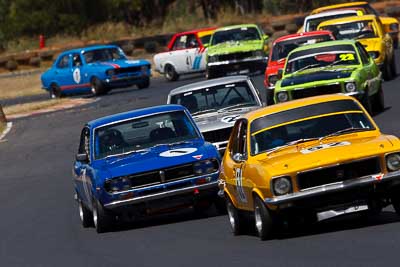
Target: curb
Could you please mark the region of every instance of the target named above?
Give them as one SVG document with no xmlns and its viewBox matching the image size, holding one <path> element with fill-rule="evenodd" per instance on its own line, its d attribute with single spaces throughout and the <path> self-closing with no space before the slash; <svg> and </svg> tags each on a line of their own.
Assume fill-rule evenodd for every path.
<svg viewBox="0 0 400 267">
<path fill-rule="evenodd" d="M 2 132 L 4 133 L 0 133 L 0 141 L 2 141 L 5 136 L 9 133 L 12 127 L 13 123 L 11 122 L 7 122 L 6 127 L 6 129 Z"/>
</svg>

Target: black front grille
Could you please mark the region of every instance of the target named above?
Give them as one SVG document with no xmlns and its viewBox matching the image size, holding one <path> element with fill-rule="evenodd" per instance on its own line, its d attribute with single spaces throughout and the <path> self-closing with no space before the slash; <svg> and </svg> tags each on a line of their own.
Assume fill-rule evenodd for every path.
<svg viewBox="0 0 400 267">
<path fill-rule="evenodd" d="M 120 68 L 114 69 L 116 75 L 117 74 L 129 73 L 140 72 L 141 70 L 141 66 L 134 66 L 136 67 L 132 67 Z"/>
<path fill-rule="evenodd" d="M 193 176 L 193 166 L 192 164 L 188 164 L 186 165 L 178 166 L 176 167 L 167 169 L 164 171 L 165 181 L 169 181 L 173 180 L 180 179 L 187 177 Z"/>
<path fill-rule="evenodd" d="M 127 177 L 130 179 L 130 183 L 131 187 L 138 187 L 144 185 L 155 184 L 160 182 L 160 176 L 159 171 L 152 171 L 154 172 L 150 172 L 139 174 L 134 175 Z"/>
<path fill-rule="evenodd" d="M 291 92 L 292 96 L 293 99 L 297 99 L 309 97 L 322 95 L 329 94 L 341 93 L 342 92 L 340 84 L 335 84 L 331 85 L 327 85 L 304 89 L 294 90 Z"/>
<path fill-rule="evenodd" d="M 253 57 L 253 53 L 251 50 L 250 52 L 246 52 L 234 53 L 223 55 L 218 56 L 218 60 L 221 61 L 241 60 L 248 58 Z"/>
<path fill-rule="evenodd" d="M 337 165 L 320 169 L 303 172 L 298 174 L 297 177 L 298 186 L 300 190 L 323 185 L 338 182 L 344 181 L 365 176 L 370 175 L 377 174 L 381 172 L 381 170 L 379 158 L 369 158 L 371 159 L 366 159 Z"/>
<path fill-rule="evenodd" d="M 228 141 L 229 138 L 233 127 L 228 127 L 230 128 L 226 128 L 213 131 L 205 132 L 203 132 L 203 135 L 206 141 L 213 143 L 218 142 Z"/>
</svg>

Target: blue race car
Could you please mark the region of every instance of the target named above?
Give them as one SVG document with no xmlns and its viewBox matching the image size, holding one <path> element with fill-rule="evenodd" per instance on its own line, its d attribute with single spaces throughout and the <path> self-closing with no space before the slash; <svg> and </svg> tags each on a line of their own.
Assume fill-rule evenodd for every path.
<svg viewBox="0 0 400 267">
<path fill-rule="evenodd" d="M 150 63 L 145 60 L 129 60 L 118 46 L 110 45 L 103 45 L 101 46 L 93 46 L 65 51 L 59 55 L 51 68 L 42 74 L 41 78 L 42 82 L 42 87 L 49 92 L 51 98 L 57 98 L 66 95 L 81 93 L 91 93 L 94 95 L 100 95 L 108 93 L 112 88 L 125 87 L 135 85 L 140 89 L 149 87 L 150 83 L 151 67 Z"/>
<path fill-rule="evenodd" d="M 102 118 L 87 123 L 84 127 L 81 134 L 79 149 L 74 166 L 74 183 L 81 221 L 85 228 L 94 225 L 98 233 L 107 231 L 111 229 L 116 218 L 135 218 L 145 215 L 169 211 L 178 207 L 190 206 L 197 210 L 201 211 L 209 207 L 214 203 L 218 211 L 223 211 L 225 205 L 222 199 L 217 195 L 220 160 L 219 154 L 213 145 L 205 141 L 187 109 L 179 105 L 164 105 L 131 111 Z"/>
</svg>

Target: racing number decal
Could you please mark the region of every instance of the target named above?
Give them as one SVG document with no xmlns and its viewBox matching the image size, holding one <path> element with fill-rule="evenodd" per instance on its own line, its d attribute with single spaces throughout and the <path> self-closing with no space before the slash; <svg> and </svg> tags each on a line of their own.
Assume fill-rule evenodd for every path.
<svg viewBox="0 0 400 267">
<path fill-rule="evenodd" d="M 73 78 L 76 83 L 79 84 L 81 79 L 80 70 L 81 69 L 77 68 L 73 71 Z"/>
<path fill-rule="evenodd" d="M 221 122 L 233 124 L 240 116 L 241 115 L 229 115 L 231 116 L 226 116 L 221 119 Z"/>
<path fill-rule="evenodd" d="M 243 182 L 242 169 L 240 168 L 236 168 L 235 171 L 235 179 L 238 196 L 241 202 L 247 202 L 247 199 L 244 190 L 243 186 Z"/>
<path fill-rule="evenodd" d="M 339 55 L 340 59 L 340 60 L 345 61 L 350 61 L 355 59 L 354 54 L 349 53 L 347 54 L 341 54 Z"/>
</svg>

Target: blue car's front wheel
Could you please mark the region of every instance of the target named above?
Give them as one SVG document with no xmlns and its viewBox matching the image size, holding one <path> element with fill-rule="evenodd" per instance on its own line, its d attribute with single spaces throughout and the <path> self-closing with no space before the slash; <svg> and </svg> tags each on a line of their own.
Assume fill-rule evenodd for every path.
<svg viewBox="0 0 400 267">
<path fill-rule="evenodd" d="M 107 93 L 108 92 L 105 87 L 102 81 L 99 79 L 95 77 L 93 77 L 91 81 L 91 92 L 94 96 L 103 95 Z"/>
<path fill-rule="evenodd" d="M 62 97 L 62 93 L 60 87 L 56 84 L 51 84 L 49 92 L 49 95 L 51 99 L 54 99 Z"/>
<path fill-rule="evenodd" d="M 93 202 L 93 208 L 92 212 L 94 225 L 98 233 L 103 233 L 108 231 L 111 230 L 113 223 L 115 218 L 111 212 L 105 209 L 104 208 L 98 200 L 94 199 Z"/>
</svg>

